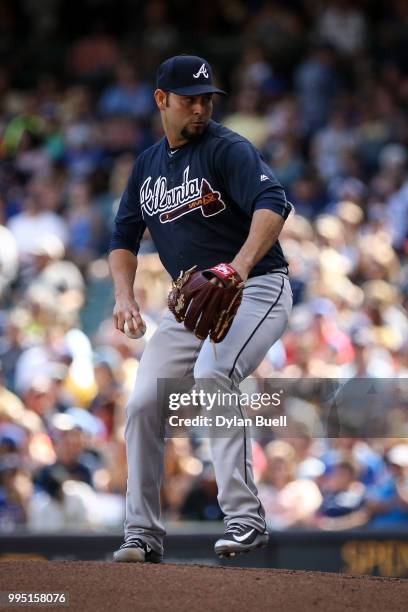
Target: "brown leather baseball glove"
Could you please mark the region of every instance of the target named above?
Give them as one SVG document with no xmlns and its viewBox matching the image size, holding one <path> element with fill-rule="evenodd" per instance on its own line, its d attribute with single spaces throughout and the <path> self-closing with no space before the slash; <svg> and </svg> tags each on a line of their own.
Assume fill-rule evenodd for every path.
<svg viewBox="0 0 408 612">
<path fill-rule="evenodd" d="M 203 271 L 197 271 L 197 265 L 185 272 L 181 272 L 177 280 L 173 282 L 173 286 L 168 297 L 168 306 L 178 322 L 184 321 L 184 326 L 202 340 L 209 336 L 214 343 L 222 342 L 228 332 L 241 302 L 244 283 L 241 277 L 229 264 L 221 263 L 211 268 Z M 211 279 L 216 279 L 215 284 Z"/>
</svg>

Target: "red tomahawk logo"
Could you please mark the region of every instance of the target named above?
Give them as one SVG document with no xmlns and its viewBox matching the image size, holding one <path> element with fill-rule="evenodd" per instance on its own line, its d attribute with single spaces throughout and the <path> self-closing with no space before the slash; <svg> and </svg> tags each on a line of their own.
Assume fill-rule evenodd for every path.
<svg viewBox="0 0 408 612">
<path fill-rule="evenodd" d="M 201 197 L 197 199 L 181 205 L 169 212 L 165 212 L 160 215 L 160 221 L 163 223 L 173 220 L 196 209 L 201 208 L 202 215 L 206 217 L 212 216 L 220 212 L 226 208 L 225 204 L 220 197 L 220 193 L 212 190 L 208 182 L 204 179 L 202 179 L 201 190 Z"/>
</svg>

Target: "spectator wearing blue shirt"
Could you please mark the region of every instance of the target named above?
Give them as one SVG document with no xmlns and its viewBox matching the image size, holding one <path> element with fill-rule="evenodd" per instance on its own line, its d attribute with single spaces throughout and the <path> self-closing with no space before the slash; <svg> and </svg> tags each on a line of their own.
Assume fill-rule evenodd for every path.
<svg viewBox="0 0 408 612">
<path fill-rule="evenodd" d="M 351 461 L 345 460 L 340 460 L 329 472 L 324 478 L 324 483 L 322 488 L 323 500 L 318 512 L 316 523 L 319 528 L 330 530 L 335 530 L 346 529 L 361 526 L 367 522 L 368 516 L 365 507 L 365 486 L 357 480 L 357 469 Z"/>
<path fill-rule="evenodd" d="M 385 459 L 388 468 L 380 482 L 367 490 L 367 505 L 372 515 L 368 525 L 378 529 L 404 527 L 408 526 L 408 444 L 401 443 L 391 448 L 386 455 Z"/>
<path fill-rule="evenodd" d="M 122 63 L 118 65 L 116 72 L 116 82 L 104 91 L 99 103 L 99 111 L 103 116 L 122 115 L 131 116 L 140 119 L 148 117 L 152 112 L 153 108 L 151 92 L 151 87 L 146 83 L 139 81 L 137 73 L 130 64 Z"/>
</svg>

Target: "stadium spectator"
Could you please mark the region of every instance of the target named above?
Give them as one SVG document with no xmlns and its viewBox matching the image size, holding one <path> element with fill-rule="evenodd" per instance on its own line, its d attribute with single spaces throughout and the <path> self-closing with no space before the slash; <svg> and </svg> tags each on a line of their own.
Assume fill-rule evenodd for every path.
<svg viewBox="0 0 408 612">
<path fill-rule="evenodd" d="M 340 86 L 340 78 L 336 66 L 335 54 L 332 46 L 326 43 L 320 43 L 310 50 L 308 57 L 296 68 L 294 77 L 295 89 L 298 99 L 303 132 L 307 136 L 313 134 L 319 129 L 326 125 L 335 99 Z"/>
<path fill-rule="evenodd" d="M 87 531 L 98 528 L 98 523 L 95 519 L 98 498 L 92 488 L 86 483 L 71 479 L 70 474 L 62 465 L 55 464 L 44 474 L 41 480 L 41 489 L 35 492 L 29 501 L 27 523 L 28 528 L 34 532 L 52 532 L 57 533 L 65 531 Z"/>
<path fill-rule="evenodd" d="M 8 227 L 14 236 L 16 240 L 22 264 L 26 263 L 35 247 L 50 236 L 57 236 L 65 246 L 68 238 L 67 227 L 65 220 L 55 211 L 45 208 L 45 192 L 48 187 L 43 181 L 38 180 L 30 183 L 27 188 L 26 195 L 24 201 L 24 208 L 22 212 L 12 217 L 8 223 Z"/>
<path fill-rule="evenodd" d="M 0 455 L 0 532 L 11 532 L 25 525 L 27 518 L 28 505 L 32 490 L 32 483 L 29 472 L 25 470 L 18 454 L 14 453 L 9 453 Z"/>
<path fill-rule="evenodd" d="M 296 478 L 296 456 L 293 447 L 284 440 L 269 443 L 265 449 L 267 464 L 258 486 L 260 498 L 265 508 L 267 525 L 272 529 L 283 529 L 293 527 L 308 526 L 321 502 L 321 495 L 317 486 L 312 480 Z"/>
<path fill-rule="evenodd" d="M 99 111 L 103 116 L 116 115 L 126 115 L 140 119 L 147 118 L 152 112 L 152 106 L 151 85 L 140 81 L 136 71 L 132 66 L 121 62 L 116 69 L 116 82 L 104 91 L 99 102 Z"/>
<path fill-rule="evenodd" d="M 357 471 L 351 462 L 346 460 L 339 460 L 328 472 L 324 477 L 322 488 L 323 499 L 317 514 L 315 523 L 320 529 L 335 530 L 347 529 L 364 525 L 368 520 L 369 516 L 367 511 L 364 506 L 364 501 L 365 489 L 363 484 L 357 480 Z"/>
<path fill-rule="evenodd" d="M 93 473 L 95 466 L 93 458 L 87 450 L 85 446 L 85 434 L 80 428 L 76 427 L 70 418 L 65 415 L 56 415 L 53 421 L 57 436 L 55 446 L 57 457 L 56 462 L 52 465 L 43 467 L 35 476 L 35 482 L 40 488 L 47 489 L 47 484 L 50 472 L 59 467 L 63 468 L 68 473 L 70 480 L 77 480 L 85 483 L 92 487 L 93 483 Z"/>
<path fill-rule="evenodd" d="M 96 258 L 100 248 L 102 236 L 102 220 L 98 212 L 92 204 L 89 185 L 85 182 L 76 182 L 70 187 L 68 198 L 68 210 L 67 219 L 69 238 L 67 246 L 69 257 L 81 270 L 90 261 Z"/>
<path fill-rule="evenodd" d="M 378 482 L 368 489 L 367 494 L 367 506 L 371 514 L 369 525 L 376 528 L 392 528 L 405 527 L 408 523 L 407 471 L 408 465 L 408 444 L 402 442 L 390 448 L 385 456 L 387 466 L 387 470 Z"/>
<path fill-rule="evenodd" d="M 367 27 L 365 15 L 349 0 L 331 0 L 320 15 L 317 25 L 317 33 L 321 39 L 329 42 L 340 52 L 346 55 L 354 55 L 363 50 L 366 42 L 366 33 Z"/>
</svg>

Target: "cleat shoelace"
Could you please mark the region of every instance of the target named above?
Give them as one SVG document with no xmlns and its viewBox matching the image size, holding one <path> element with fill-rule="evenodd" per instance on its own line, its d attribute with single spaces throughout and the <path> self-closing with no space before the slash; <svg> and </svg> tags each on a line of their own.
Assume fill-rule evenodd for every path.
<svg viewBox="0 0 408 612">
<path fill-rule="evenodd" d="M 145 550 L 145 544 L 142 539 L 138 538 L 133 538 L 123 543 L 120 548 L 128 548 L 139 547 Z"/>
<path fill-rule="evenodd" d="M 241 535 L 245 533 L 250 528 L 243 525 L 233 524 L 228 527 L 225 532 L 226 536 L 228 534 L 234 534 Z"/>
</svg>

